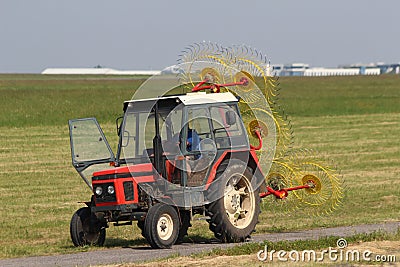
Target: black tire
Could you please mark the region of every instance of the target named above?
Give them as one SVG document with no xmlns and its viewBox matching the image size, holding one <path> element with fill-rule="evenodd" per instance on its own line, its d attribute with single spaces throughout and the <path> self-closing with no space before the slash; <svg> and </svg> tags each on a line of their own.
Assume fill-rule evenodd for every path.
<svg viewBox="0 0 400 267">
<path fill-rule="evenodd" d="M 180 244 L 182 243 L 185 236 L 188 235 L 188 228 L 192 226 L 190 222 L 191 217 L 190 215 L 190 211 L 180 211 L 180 225 L 178 237 L 176 242 L 174 243 L 176 244 Z"/>
<path fill-rule="evenodd" d="M 72 241 L 75 246 L 84 246 L 88 245 L 93 246 L 103 246 L 105 241 L 106 235 L 106 230 L 104 226 L 91 211 L 90 207 L 83 207 L 76 211 L 72 217 L 70 224 L 70 233 Z"/>
<path fill-rule="evenodd" d="M 210 199 L 216 199 L 215 194 L 218 194 L 219 198 L 211 203 L 207 207 L 207 213 L 210 218 L 208 220 L 210 230 L 214 232 L 215 237 L 219 239 L 223 242 L 242 242 L 249 238 L 251 234 L 255 229 L 260 211 L 260 205 L 259 188 L 253 188 L 254 180 L 252 184 L 252 179 L 256 179 L 245 163 L 239 160 L 231 159 L 228 164 L 226 163 L 221 164 L 222 168 L 218 168 L 216 176 L 216 181 L 209 189 Z M 237 180 L 229 185 L 228 182 Z"/>
<path fill-rule="evenodd" d="M 170 248 L 176 241 L 178 237 L 179 231 L 179 217 L 177 212 L 175 208 L 169 205 L 161 203 L 158 203 L 150 208 L 146 216 L 144 228 L 144 234 L 146 239 L 152 248 Z"/>
</svg>

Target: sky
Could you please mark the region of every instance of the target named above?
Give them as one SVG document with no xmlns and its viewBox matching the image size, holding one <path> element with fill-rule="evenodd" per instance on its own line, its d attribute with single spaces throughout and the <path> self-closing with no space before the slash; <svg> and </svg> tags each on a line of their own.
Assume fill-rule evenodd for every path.
<svg viewBox="0 0 400 267">
<path fill-rule="evenodd" d="M 199 1 L 157 0 L 140 1 L 128 0 L 109 1 L 99 0 L 0 0 L 0 73 L 38 73 L 49 67 L 93 67 L 98 65 L 121 70 L 159 70 L 175 64 L 179 54 L 185 47 L 196 42 L 209 41 L 226 46 L 241 44 L 246 44 L 264 53 L 272 64 L 302 62 L 314 66 L 335 67 L 340 64 L 379 62 L 392 63 L 400 63 L 400 1 L 396 0 L 367 1 L 363 0 L 337 0 L 333 1 L 313 0 L 258 0 L 203 0 Z"/>
</svg>

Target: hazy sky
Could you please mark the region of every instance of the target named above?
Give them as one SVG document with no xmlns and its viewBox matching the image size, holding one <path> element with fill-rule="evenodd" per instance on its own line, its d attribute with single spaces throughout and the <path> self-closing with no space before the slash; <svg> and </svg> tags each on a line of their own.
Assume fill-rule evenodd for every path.
<svg viewBox="0 0 400 267">
<path fill-rule="evenodd" d="M 120 69 L 159 69 L 175 64 L 178 55 L 187 45 L 205 40 L 219 43 L 226 46 L 233 44 L 247 44 L 264 52 L 270 59 L 272 64 L 299 62 L 309 63 L 313 66 L 335 66 L 348 63 L 365 63 L 381 61 L 388 63 L 400 63 L 400 1 L 396 0 L 367 1 L 363 0 L 336 0 L 332 1 L 316 0 L 283 0 L 269 1 L 237 0 L 221 1 L 217 0 L 183 1 L 168 0 L 150 1 L 121 0 L 117 1 L 87 0 L 35 0 L 0 0 L 0 72 L 39 72 L 48 67 L 93 67 L 99 64 L 105 67 Z"/>
</svg>

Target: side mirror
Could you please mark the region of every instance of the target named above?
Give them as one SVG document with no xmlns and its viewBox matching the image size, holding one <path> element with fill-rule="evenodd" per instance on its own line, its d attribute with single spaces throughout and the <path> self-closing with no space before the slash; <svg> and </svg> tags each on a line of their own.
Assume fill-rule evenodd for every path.
<svg viewBox="0 0 400 267">
<path fill-rule="evenodd" d="M 227 125 L 231 126 L 235 124 L 236 122 L 236 113 L 233 111 L 232 110 L 228 110 L 227 112 L 226 110 L 225 117 Z"/>
</svg>

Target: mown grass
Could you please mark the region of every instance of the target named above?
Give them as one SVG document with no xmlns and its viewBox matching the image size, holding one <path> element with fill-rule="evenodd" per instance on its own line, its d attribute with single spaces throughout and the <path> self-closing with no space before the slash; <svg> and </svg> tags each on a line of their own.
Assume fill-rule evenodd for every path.
<svg viewBox="0 0 400 267">
<path fill-rule="evenodd" d="M 89 77 L 85 76 L 65 76 L 17 75 L 14 80 L 8 75 L 0 75 L 0 93 L 2 97 L 0 109 L 0 126 L 17 127 L 37 126 L 64 125 L 70 118 L 83 117 L 97 117 L 99 121 L 104 122 L 114 121 L 122 112 L 122 106 L 124 101 L 131 99 L 135 90 L 144 80 L 144 78 L 106 78 L 102 76 Z"/>
<path fill-rule="evenodd" d="M 135 90 L 144 79 L 120 77 L 116 78 L 84 76 L 0 75 L 0 166 L 2 170 L 0 174 L 0 258 L 85 251 L 99 248 L 74 248 L 69 237 L 69 221 L 74 211 L 83 205 L 77 202 L 90 200 L 90 192 L 71 165 L 67 121 L 72 118 L 94 116 L 98 118 L 114 148 L 116 144 L 114 119 L 121 114 L 123 101 L 131 98 Z M 321 155 L 337 164 L 346 178 L 347 192 L 343 206 L 339 211 L 324 217 L 309 217 L 300 212 L 286 214 L 271 198 L 263 202 L 260 223 L 257 227 L 257 232 L 288 231 L 331 226 L 381 222 L 389 220 L 399 220 L 400 201 L 399 197 L 400 153 L 398 134 L 400 130 L 400 76 L 369 77 L 281 78 L 281 101 L 294 124 L 296 148 L 311 148 L 319 151 Z M 133 227 L 109 227 L 106 247 L 120 247 L 146 244 L 137 228 Z M 187 240 L 197 241 L 212 237 L 205 221 L 195 221 Z"/>
<path fill-rule="evenodd" d="M 280 101 L 289 115 L 293 117 L 299 116 L 304 117 L 327 116 L 347 115 L 381 113 L 398 113 L 400 109 L 400 75 L 381 75 L 381 76 L 325 77 L 282 77 L 280 80 L 282 91 Z"/>
</svg>

